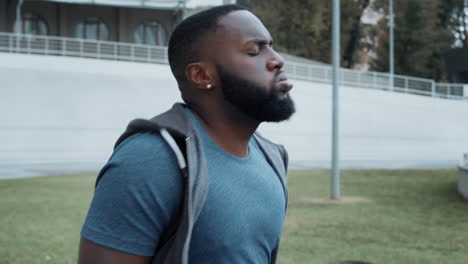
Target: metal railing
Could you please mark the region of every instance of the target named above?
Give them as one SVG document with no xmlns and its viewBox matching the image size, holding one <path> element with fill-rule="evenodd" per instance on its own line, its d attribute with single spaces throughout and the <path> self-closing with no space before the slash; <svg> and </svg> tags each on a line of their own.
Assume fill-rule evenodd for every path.
<svg viewBox="0 0 468 264">
<path fill-rule="evenodd" d="M 89 40 L 73 38 L 33 35 L 20 35 L 12 33 L 0 33 L 0 52 L 20 53 L 50 55 L 103 59 L 127 61 L 168 64 L 167 47 L 107 41 Z M 451 99 L 468 100 L 468 95 L 464 93 L 464 89 L 468 91 L 467 84 L 455 84 L 437 83 L 433 80 L 399 75 L 393 75 L 393 87 L 390 87 L 390 75 L 386 73 L 351 70 L 342 68 L 340 72 L 340 81 L 341 85 L 354 87 L 376 89 Z M 332 73 L 331 65 L 317 65 L 294 62 L 288 62 L 284 67 L 290 78 L 322 83 L 331 83 Z"/>
<path fill-rule="evenodd" d="M 167 47 L 106 41 L 90 40 L 75 38 L 58 37 L 35 35 L 21 35 L 9 33 L 4 33 L 0 32 L 0 51 L 14 53 L 21 53 L 47 55 L 52 55 L 91 58 L 141 62 L 154 63 L 167 63 Z"/>
<path fill-rule="evenodd" d="M 464 87 L 468 84 L 440 83 L 436 83 L 434 80 L 393 74 L 393 88 L 390 84 L 390 74 L 370 71 L 360 71 L 340 68 L 340 85 L 384 90 L 428 96 L 451 99 L 468 100 L 468 95 L 464 95 Z M 290 78 L 309 81 L 325 83 L 331 83 L 332 79 L 332 70 L 331 66 L 314 65 L 298 63 L 287 63 L 284 68 Z"/>
</svg>

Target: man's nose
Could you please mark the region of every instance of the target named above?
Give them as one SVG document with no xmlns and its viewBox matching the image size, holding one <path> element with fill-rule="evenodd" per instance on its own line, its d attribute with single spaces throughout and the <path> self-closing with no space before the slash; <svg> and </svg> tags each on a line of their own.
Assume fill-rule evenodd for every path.
<svg viewBox="0 0 468 264">
<path fill-rule="evenodd" d="M 281 69 L 284 65 L 285 62 L 282 56 L 278 53 L 272 49 L 272 56 L 268 62 L 268 69 L 270 70 Z"/>
</svg>

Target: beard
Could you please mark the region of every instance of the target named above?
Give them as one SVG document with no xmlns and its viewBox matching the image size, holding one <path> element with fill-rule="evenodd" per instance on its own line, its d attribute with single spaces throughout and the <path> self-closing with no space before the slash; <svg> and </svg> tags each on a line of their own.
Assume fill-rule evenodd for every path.
<svg viewBox="0 0 468 264">
<path fill-rule="evenodd" d="M 288 92 L 285 96 L 280 96 L 275 90 L 274 84 L 270 87 L 263 87 L 251 81 L 243 79 L 222 69 L 222 67 L 218 65 L 218 72 L 224 95 L 224 99 L 230 103 L 240 111 L 252 119 L 261 122 L 278 122 L 288 120 L 295 112 L 295 106 L 293 101 L 290 97 Z"/>
</svg>

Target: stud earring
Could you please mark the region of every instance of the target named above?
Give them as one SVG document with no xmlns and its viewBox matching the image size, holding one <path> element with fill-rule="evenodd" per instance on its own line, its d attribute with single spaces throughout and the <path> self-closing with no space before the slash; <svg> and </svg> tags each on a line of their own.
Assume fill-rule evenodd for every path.
<svg viewBox="0 0 468 264">
<path fill-rule="evenodd" d="M 207 84 L 206 87 L 207 89 L 211 89 L 212 88 L 212 84 Z"/>
</svg>

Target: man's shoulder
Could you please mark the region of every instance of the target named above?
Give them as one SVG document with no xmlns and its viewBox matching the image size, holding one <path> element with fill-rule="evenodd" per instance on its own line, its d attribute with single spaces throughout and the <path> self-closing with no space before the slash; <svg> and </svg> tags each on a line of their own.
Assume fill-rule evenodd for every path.
<svg viewBox="0 0 468 264">
<path fill-rule="evenodd" d="M 139 168 L 137 167 L 153 168 L 157 169 L 159 167 L 163 166 L 167 167 L 172 165 L 177 166 L 175 155 L 174 155 L 172 150 L 164 140 L 159 133 L 145 132 L 143 133 L 137 133 L 132 135 L 127 138 L 120 144 L 116 147 L 108 163 L 109 164 L 116 164 L 120 166 L 130 167 Z"/>
<path fill-rule="evenodd" d="M 145 132 L 140 133 L 136 133 L 132 135 L 127 138 L 120 144 L 115 148 L 114 152 L 113 157 L 118 156 L 124 156 L 147 155 L 152 155 L 157 154 L 161 152 L 161 150 L 169 150 L 159 133 Z"/>
<path fill-rule="evenodd" d="M 140 132 L 132 135 L 128 137 L 120 144 L 116 147 L 115 151 L 129 150 L 134 149 L 143 149 L 141 150 L 147 149 L 152 147 L 150 146 L 161 145 L 163 142 L 162 138 L 159 133 L 147 132 Z"/>
<path fill-rule="evenodd" d="M 174 176 L 179 174 L 179 170 L 176 158 L 172 150 L 158 133 L 137 133 L 127 138 L 116 148 L 108 161 L 101 170 L 96 183 L 100 182 L 103 178 L 114 181 L 118 181 L 127 184 L 132 184 L 136 182 L 160 181 L 161 180 L 168 181 L 166 180 L 178 177 Z"/>
</svg>

